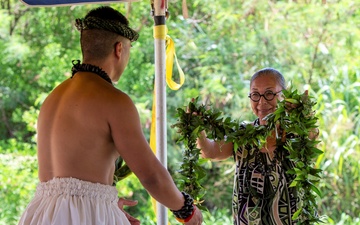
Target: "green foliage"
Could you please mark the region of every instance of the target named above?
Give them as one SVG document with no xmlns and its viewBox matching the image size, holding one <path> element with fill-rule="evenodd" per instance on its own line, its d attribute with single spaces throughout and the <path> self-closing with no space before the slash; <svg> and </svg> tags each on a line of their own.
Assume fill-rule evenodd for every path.
<svg viewBox="0 0 360 225">
<path fill-rule="evenodd" d="M 0 224 L 15 225 L 19 219 L 20 214 L 24 211 L 27 204 L 30 200 L 32 196 L 35 191 L 36 185 L 38 181 L 37 176 L 37 167 L 36 156 L 26 155 L 15 153 L 8 153 L 6 154 L 0 154 L 0 182 L 1 186 L 0 191 L 1 204 L 0 211 Z"/>
<path fill-rule="evenodd" d="M 324 80 L 322 84 L 323 88 L 313 92 L 318 100 L 317 109 L 319 120 L 319 126 L 322 127 L 321 134 L 323 142 L 318 147 L 325 153 L 317 159 L 317 164 L 324 172 L 324 176 L 320 185 L 320 189 L 323 195 L 319 202 L 319 207 L 322 212 L 328 211 L 334 213 L 329 213 L 328 224 L 335 224 L 339 221 L 344 221 L 344 224 L 358 224 L 359 217 L 360 213 L 358 201 L 354 200 L 360 198 L 360 180 L 359 167 L 360 151 L 359 128 L 359 100 L 358 95 L 360 94 L 358 86 L 360 77 L 357 73 L 349 71 L 341 71 L 337 79 L 332 82 Z M 349 222 L 351 218 L 355 219 L 353 223 Z"/>
</svg>

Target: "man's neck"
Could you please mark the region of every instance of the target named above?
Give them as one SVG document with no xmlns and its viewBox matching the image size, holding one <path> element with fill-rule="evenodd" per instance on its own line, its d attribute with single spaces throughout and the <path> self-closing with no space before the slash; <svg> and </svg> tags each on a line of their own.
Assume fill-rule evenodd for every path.
<svg viewBox="0 0 360 225">
<path fill-rule="evenodd" d="M 114 73 L 115 75 L 114 70 L 112 64 L 106 60 L 102 61 L 96 60 L 88 60 L 84 59 L 82 63 L 84 64 L 88 64 L 96 66 L 100 68 L 104 71 L 106 72 L 106 73 L 110 78 L 113 82 L 115 80 Z"/>
</svg>

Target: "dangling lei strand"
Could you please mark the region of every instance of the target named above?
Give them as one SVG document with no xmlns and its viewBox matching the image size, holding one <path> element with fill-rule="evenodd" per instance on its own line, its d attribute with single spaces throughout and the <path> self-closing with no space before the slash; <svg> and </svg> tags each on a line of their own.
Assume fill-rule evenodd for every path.
<svg viewBox="0 0 360 225">
<path fill-rule="evenodd" d="M 81 61 L 79 60 L 73 60 L 72 63 L 73 65 L 72 70 L 72 74 L 71 78 L 78 72 L 91 72 L 96 74 L 111 84 L 113 84 L 108 74 L 99 67 L 94 65 L 88 64 L 81 64 Z"/>
</svg>

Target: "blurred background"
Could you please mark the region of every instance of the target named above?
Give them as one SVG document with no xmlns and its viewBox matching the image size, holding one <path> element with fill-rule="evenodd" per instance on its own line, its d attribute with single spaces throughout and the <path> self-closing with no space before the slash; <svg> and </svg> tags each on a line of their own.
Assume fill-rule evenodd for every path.
<svg viewBox="0 0 360 225">
<path fill-rule="evenodd" d="M 318 146 L 324 153 L 316 160 L 316 166 L 324 171 L 319 188 L 323 195 L 317 199 L 320 214 L 325 215 L 324 224 L 336 224 L 353 225 L 360 224 L 360 142 L 359 138 L 360 126 L 360 2 L 355 0 L 216 0 L 169 0 L 169 16 L 167 21 L 168 33 L 175 42 L 177 57 L 186 77 L 183 87 L 177 91 L 167 90 L 168 158 L 168 168 L 175 180 L 182 158 L 183 144 L 177 141 L 180 137 L 170 125 L 177 123 L 176 109 L 185 107 L 192 98 L 198 97 L 201 102 L 210 104 L 232 118 L 239 120 L 254 120 L 248 98 L 250 76 L 256 71 L 265 67 L 273 67 L 282 72 L 288 83 L 301 92 L 308 90 L 317 102 L 315 108 L 318 118 L 321 142 Z M 79 43 L 79 33 L 74 26 L 75 19 L 84 17 L 89 10 L 100 5 L 69 6 L 63 7 L 31 8 L 16 0 L 0 0 L 0 7 L 0 210 L 0 225 L 16 225 L 19 217 L 33 196 L 37 183 L 36 132 L 36 121 L 41 104 L 47 95 L 57 84 L 70 77 L 73 60 L 82 58 Z M 133 45 L 129 64 L 117 86 L 131 97 L 137 106 L 145 135 L 149 139 L 154 82 L 154 56 L 153 21 L 149 0 L 130 3 L 110 4 L 129 18 L 131 26 L 140 32 L 140 38 Z M 203 184 L 207 191 L 204 204 L 210 211 L 204 215 L 206 224 L 217 225 L 231 225 L 231 199 L 233 182 L 234 162 L 230 159 L 222 162 L 208 162 L 203 165 L 207 172 L 207 177 Z M 117 184 L 120 196 L 140 201 L 138 206 L 126 209 L 140 219 L 144 225 L 157 224 L 150 198 L 135 176 L 131 175 Z M 178 79 L 178 69 L 174 66 L 174 80 Z M 169 214 L 170 223 L 176 224 L 174 218 Z"/>
</svg>

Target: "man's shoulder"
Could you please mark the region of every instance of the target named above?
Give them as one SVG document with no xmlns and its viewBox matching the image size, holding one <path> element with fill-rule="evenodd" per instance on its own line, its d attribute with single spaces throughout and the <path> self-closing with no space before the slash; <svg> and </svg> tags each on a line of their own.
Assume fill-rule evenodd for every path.
<svg viewBox="0 0 360 225">
<path fill-rule="evenodd" d="M 130 96 L 126 93 L 121 90 L 114 87 L 113 89 L 109 90 L 110 98 L 112 98 L 119 103 L 124 104 L 128 104 L 132 103 L 133 105 L 133 102 Z"/>
<path fill-rule="evenodd" d="M 109 90 L 109 92 L 103 96 L 103 103 L 98 102 L 101 104 L 101 107 L 105 107 L 107 111 L 107 115 L 108 114 L 116 113 L 115 114 L 116 117 L 121 114 L 118 113 L 124 114 L 129 113 L 133 114 L 136 109 L 135 103 L 133 101 L 129 95 L 121 90 L 114 88 L 111 90 Z"/>
</svg>

